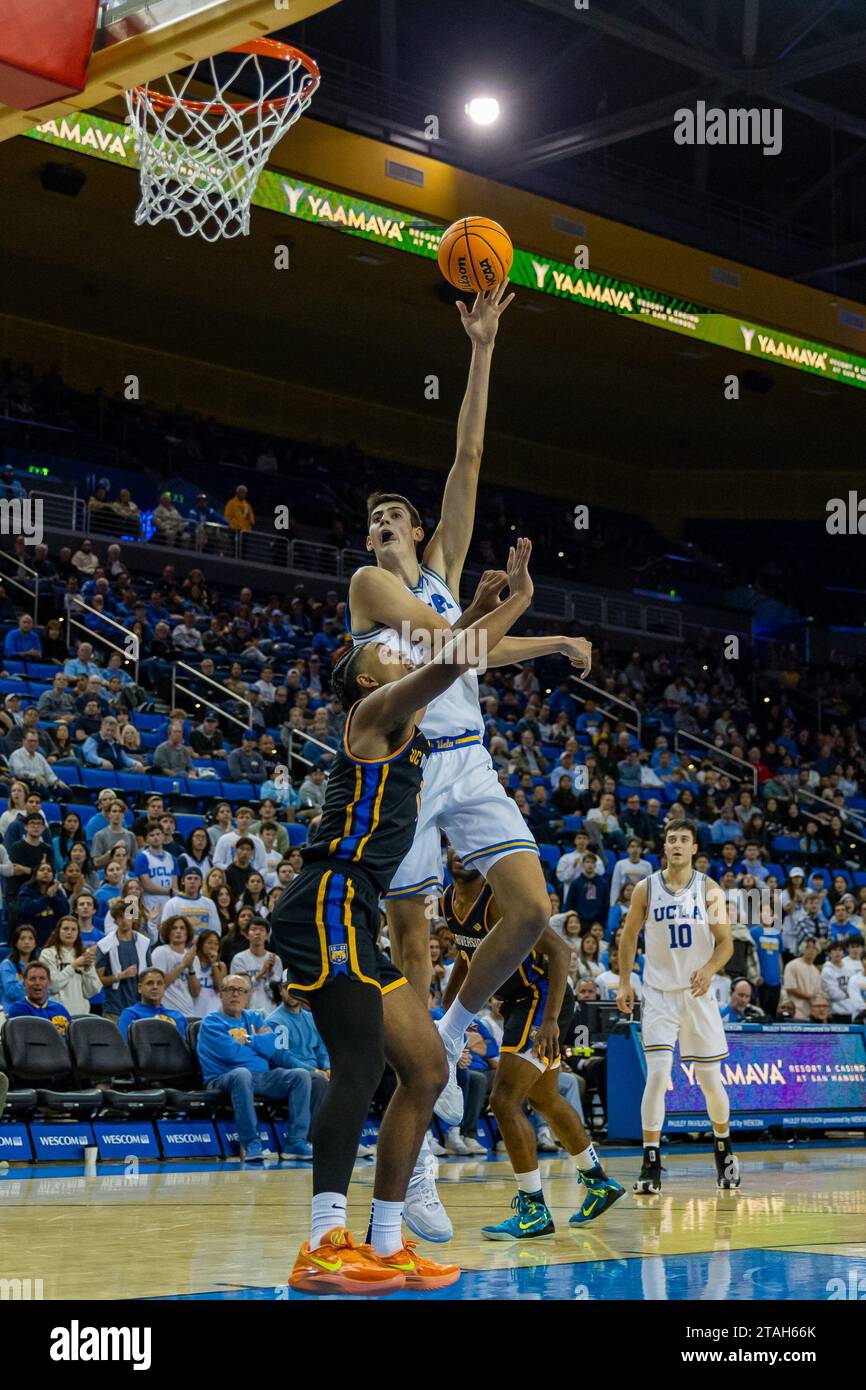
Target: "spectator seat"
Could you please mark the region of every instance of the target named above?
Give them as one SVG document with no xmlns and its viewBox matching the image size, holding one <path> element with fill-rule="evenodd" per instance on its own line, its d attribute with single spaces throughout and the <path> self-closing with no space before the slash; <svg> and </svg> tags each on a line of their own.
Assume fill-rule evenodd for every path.
<svg viewBox="0 0 866 1390">
<path fill-rule="evenodd" d="M 165 1109 L 166 1093 L 160 1089 L 133 1090 L 133 1063 L 126 1041 L 115 1024 L 107 1019 L 92 1015 L 74 1018 L 68 1030 L 69 1048 L 76 1075 L 80 1081 L 99 1085 L 105 1100 L 104 1115 L 108 1118 L 130 1119 L 157 1115 Z"/>
<path fill-rule="evenodd" d="M 9 1065 L 10 1083 L 36 1084 L 37 1109 L 71 1118 L 88 1119 L 96 1117 L 104 1106 L 103 1090 L 95 1088 L 78 1088 L 74 1077 L 72 1060 L 66 1040 L 48 1019 L 25 1016 L 7 1019 L 3 1032 L 4 1048 Z"/>
<path fill-rule="evenodd" d="M 155 1018 L 136 1020 L 129 1028 L 128 1041 L 136 1078 L 143 1085 L 158 1085 L 165 1088 L 166 1111 L 173 1114 L 190 1113 L 213 1113 L 222 1108 L 220 1094 L 204 1089 L 199 1082 L 199 1070 L 194 1048 L 190 1047 L 172 1022 Z"/>
</svg>

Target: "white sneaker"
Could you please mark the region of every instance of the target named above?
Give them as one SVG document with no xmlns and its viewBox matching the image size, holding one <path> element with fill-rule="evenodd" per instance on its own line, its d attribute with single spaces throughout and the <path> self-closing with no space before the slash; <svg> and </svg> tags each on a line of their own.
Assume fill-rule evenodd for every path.
<svg viewBox="0 0 866 1390">
<path fill-rule="evenodd" d="M 448 1079 L 434 1106 L 434 1114 L 450 1127 L 461 1124 L 464 1111 L 464 1097 L 457 1081 L 456 1072 L 457 1062 L 464 1049 L 464 1039 L 461 1039 L 454 1052 L 443 1037 L 448 1065 Z"/>
<path fill-rule="evenodd" d="M 376 1146 L 362 1143 L 358 1147 L 357 1158 L 362 1160 L 371 1159 L 375 1159 L 376 1155 Z"/>
<path fill-rule="evenodd" d="M 460 1134 L 459 1130 L 456 1126 L 449 1129 L 446 1136 L 445 1145 L 448 1153 L 466 1157 L 470 1151 L 463 1136 Z"/>
<path fill-rule="evenodd" d="M 544 1125 L 539 1128 L 537 1135 L 537 1148 L 539 1152 L 557 1152 L 557 1144 L 552 1132 L 548 1126 Z"/>
<path fill-rule="evenodd" d="M 462 1136 L 464 1145 L 468 1154 L 486 1157 L 488 1151 L 482 1143 L 474 1136 L 470 1137 Z"/>
<path fill-rule="evenodd" d="M 445 1156 L 447 1152 L 443 1145 L 439 1143 L 432 1131 L 427 1131 L 427 1143 L 428 1151 L 437 1158 Z"/>
<path fill-rule="evenodd" d="M 404 1221 L 413 1233 L 423 1239 L 437 1243 L 449 1242 L 453 1235 L 452 1224 L 438 1194 L 435 1183 L 436 1159 L 431 1155 L 425 1155 L 422 1151 L 408 1187 L 404 1209 Z"/>
<path fill-rule="evenodd" d="M 495 1149 L 496 1153 L 504 1154 L 507 1153 L 507 1147 L 505 1141 L 501 1138 L 496 1142 Z"/>
</svg>

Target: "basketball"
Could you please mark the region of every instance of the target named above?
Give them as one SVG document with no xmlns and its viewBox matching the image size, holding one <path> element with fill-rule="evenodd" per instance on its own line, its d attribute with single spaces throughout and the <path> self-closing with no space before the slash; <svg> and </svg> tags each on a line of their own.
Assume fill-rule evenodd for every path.
<svg viewBox="0 0 866 1390">
<path fill-rule="evenodd" d="M 489 218 L 474 216 L 459 219 L 444 232 L 438 250 L 438 262 L 443 276 L 457 289 L 476 292 L 493 289 L 507 277 L 513 261 L 513 247 L 510 237 L 503 227 Z"/>
</svg>

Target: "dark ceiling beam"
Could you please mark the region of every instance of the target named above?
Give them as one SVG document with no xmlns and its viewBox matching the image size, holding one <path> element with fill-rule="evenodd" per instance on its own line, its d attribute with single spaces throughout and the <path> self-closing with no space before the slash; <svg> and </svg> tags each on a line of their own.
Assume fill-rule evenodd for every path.
<svg viewBox="0 0 866 1390">
<path fill-rule="evenodd" d="M 839 5 L 842 0 L 824 0 L 824 3 L 816 7 L 810 3 L 807 12 L 801 15 L 775 43 L 770 58 L 773 63 L 778 62 L 786 57 L 815 29 L 824 22 Z"/>
<path fill-rule="evenodd" d="M 706 32 L 685 19 L 667 0 L 638 0 L 639 4 L 685 42 L 715 58 L 721 58 L 717 45 L 711 41 Z"/>
<path fill-rule="evenodd" d="M 789 277 L 795 280 L 810 279 L 820 275 L 843 271 L 866 264 L 866 240 L 837 247 L 833 263 L 829 264 L 814 265 L 794 273 Z"/>
<path fill-rule="evenodd" d="M 866 33 L 861 31 L 810 49 L 799 57 L 778 64 L 753 70 L 751 75 L 753 83 L 773 86 L 797 83 L 825 73 L 861 63 L 866 57 Z"/>
<path fill-rule="evenodd" d="M 721 84 L 727 92 L 745 91 L 770 97 L 784 106 L 798 111 L 821 124 L 865 138 L 866 121 L 792 91 L 786 85 L 788 78 L 788 65 L 782 64 L 778 69 L 755 71 L 734 68 L 644 27 L 603 12 L 597 8 L 567 13 L 573 21 L 590 27 L 645 53 L 651 53 L 699 73 L 703 76 Z M 556 0 L 529 0 L 538 7 L 564 15 Z M 862 33 L 849 38 L 845 52 L 849 55 L 866 40 Z M 835 67 L 844 65 L 848 60 L 837 53 Z"/>
<path fill-rule="evenodd" d="M 506 176 L 510 178 L 516 173 L 559 161 L 568 156 L 581 154 L 672 125 L 673 112 L 681 106 L 689 106 L 707 93 L 706 83 L 699 87 L 694 86 L 638 106 L 589 121 L 580 126 L 529 142 L 522 146 L 519 160 L 499 165 L 492 172 L 491 177 Z"/>
<path fill-rule="evenodd" d="M 646 54 L 650 53 L 708 77 L 723 81 L 730 80 L 730 67 L 725 59 L 691 47 L 645 27 L 606 13 L 598 7 L 563 12 L 562 0 L 529 0 L 536 7 L 569 19 L 614 39 L 618 39 Z"/>
<path fill-rule="evenodd" d="M 742 50 L 744 60 L 750 67 L 753 63 L 758 51 L 758 38 L 760 23 L 760 0 L 744 0 Z"/>
<path fill-rule="evenodd" d="M 786 107 L 797 111 L 818 123 L 832 129 L 844 131 L 861 139 L 866 139 L 866 119 L 855 116 L 787 89 L 782 89 L 768 94 L 772 96 Z"/>
<path fill-rule="evenodd" d="M 827 188 L 835 183 L 842 175 L 846 174 L 866 156 L 866 143 L 864 143 L 836 165 L 829 170 L 794 199 L 783 209 L 782 218 L 788 220 Z"/>
</svg>

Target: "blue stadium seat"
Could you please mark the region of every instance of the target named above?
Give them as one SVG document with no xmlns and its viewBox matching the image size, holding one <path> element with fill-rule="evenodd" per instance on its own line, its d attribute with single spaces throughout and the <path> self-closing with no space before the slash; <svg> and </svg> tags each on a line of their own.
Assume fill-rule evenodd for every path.
<svg viewBox="0 0 866 1390">
<path fill-rule="evenodd" d="M 58 775 L 64 783 L 70 786 L 77 786 L 81 785 L 81 775 L 82 769 L 80 764 L 70 764 L 66 765 L 61 765 L 56 768 Z"/>
<path fill-rule="evenodd" d="M 227 782 L 220 783 L 222 789 L 220 795 L 222 799 L 233 802 L 253 801 L 256 797 L 255 790 L 251 784 Z"/>
<path fill-rule="evenodd" d="M 807 879 L 811 879 L 813 875 L 819 875 L 822 877 L 825 887 L 829 889 L 832 883 L 832 877 L 830 871 L 825 868 L 816 868 L 818 867 L 809 870 Z"/>
<path fill-rule="evenodd" d="M 205 820 L 203 816 L 190 814 L 180 814 L 175 816 L 177 832 L 185 842 L 189 834 L 196 828 L 205 826 Z"/>
<path fill-rule="evenodd" d="M 85 767 L 81 770 L 81 782 L 84 787 L 99 788 L 110 788 L 118 786 L 118 775 L 115 771 Z"/>
<path fill-rule="evenodd" d="M 856 887 L 858 888 L 866 886 L 866 871 L 861 871 L 859 870 L 854 872 L 854 882 Z"/>
<path fill-rule="evenodd" d="M 576 833 L 583 828 L 583 817 L 579 815 L 569 815 L 564 817 L 563 822 L 564 831 L 572 834 Z"/>
<path fill-rule="evenodd" d="M 557 846 L 546 844 L 539 844 L 538 847 L 542 862 L 545 865 L 550 869 L 550 876 L 553 877 L 557 865 L 561 856 L 561 852 Z"/>
<path fill-rule="evenodd" d="M 162 730 L 167 724 L 168 716 L 163 714 L 157 714 L 136 712 L 134 716 L 134 723 L 137 728 L 142 731 L 151 731 Z"/>
<path fill-rule="evenodd" d="M 71 803 L 67 806 L 67 810 L 78 814 L 81 820 L 83 828 L 86 828 L 87 823 L 96 813 L 96 809 L 95 805 L 83 803 Z M 43 805 L 43 810 L 47 809 Z"/>
<path fill-rule="evenodd" d="M 769 875 L 775 875 L 780 886 L 783 884 L 787 876 L 784 868 L 780 865 L 768 862 L 765 866 Z"/>
<path fill-rule="evenodd" d="M 138 792 L 147 793 L 153 790 L 153 780 L 149 775 L 145 774 L 126 772 L 120 772 L 118 776 L 117 783 L 118 789 L 125 792 Z"/>
<path fill-rule="evenodd" d="M 771 843 L 772 850 L 777 853 L 782 854 L 800 853 L 800 848 L 799 837 L 795 836 L 778 835 L 774 837 Z"/>
<path fill-rule="evenodd" d="M 307 829 L 306 825 L 299 823 L 288 823 L 286 826 L 291 847 L 300 847 L 307 843 Z"/>
<path fill-rule="evenodd" d="M 41 808 L 46 820 L 49 824 L 61 822 L 62 816 L 61 806 L 57 803 L 43 802 Z"/>
</svg>

